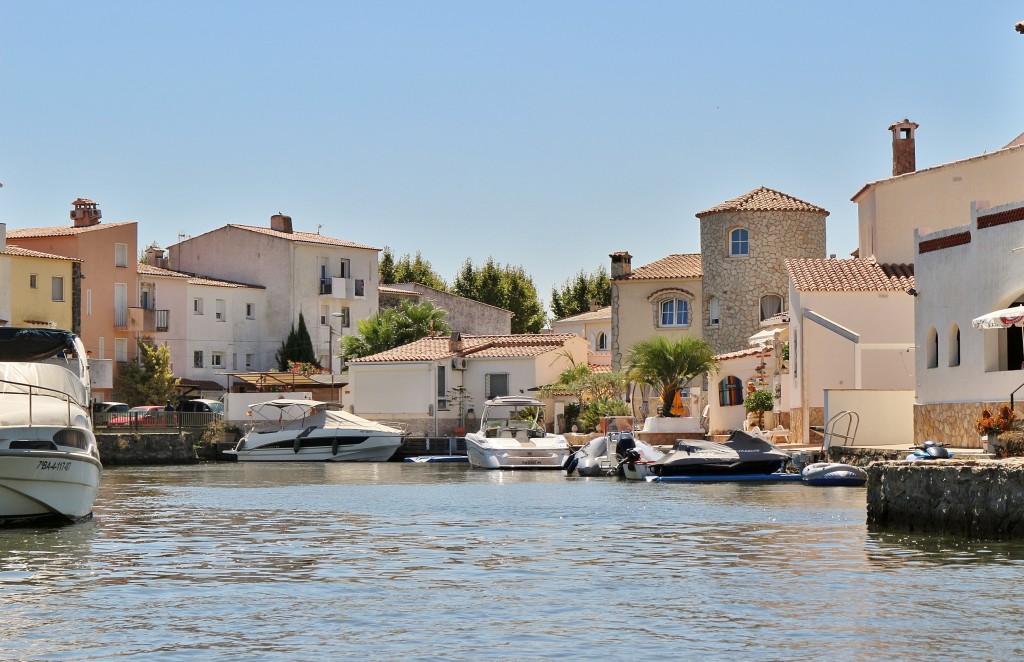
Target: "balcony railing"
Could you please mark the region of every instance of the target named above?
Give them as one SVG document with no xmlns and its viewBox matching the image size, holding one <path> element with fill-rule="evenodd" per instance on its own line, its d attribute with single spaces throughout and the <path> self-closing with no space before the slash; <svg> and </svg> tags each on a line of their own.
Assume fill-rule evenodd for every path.
<svg viewBox="0 0 1024 662">
<path fill-rule="evenodd" d="M 319 295 L 332 295 L 332 279 L 328 278 L 321 278 L 319 282 Z"/>
</svg>

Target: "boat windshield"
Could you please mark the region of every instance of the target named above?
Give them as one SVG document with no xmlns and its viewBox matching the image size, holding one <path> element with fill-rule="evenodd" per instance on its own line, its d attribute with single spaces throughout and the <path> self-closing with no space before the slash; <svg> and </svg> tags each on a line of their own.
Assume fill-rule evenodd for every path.
<svg viewBox="0 0 1024 662">
<path fill-rule="evenodd" d="M 542 407 L 529 406 L 525 407 L 496 405 L 488 408 L 485 412 L 483 420 L 483 429 L 489 429 L 502 428 L 533 430 L 542 428 L 540 421 L 543 411 Z"/>
</svg>

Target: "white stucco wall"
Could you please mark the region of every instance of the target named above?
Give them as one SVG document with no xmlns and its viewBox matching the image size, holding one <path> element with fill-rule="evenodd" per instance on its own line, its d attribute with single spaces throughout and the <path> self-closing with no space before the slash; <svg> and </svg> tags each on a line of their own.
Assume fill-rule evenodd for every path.
<svg viewBox="0 0 1024 662">
<path fill-rule="evenodd" d="M 843 411 L 856 412 L 859 423 L 856 428 L 849 428 L 849 434 L 855 434 L 852 444 L 835 441 L 835 445 L 870 446 L 894 445 L 909 448 L 914 441 L 913 416 L 914 390 L 828 389 L 825 393 L 825 422 Z M 847 425 L 837 420 L 835 432 L 847 435 Z"/>
<path fill-rule="evenodd" d="M 963 225 L 970 212 L 970 202 L 985 200 L 991 205 L 1004 205 L 1024 198 L 1024 146 L 1019 146 L 882 180 L 869 185 L 854 197 L 858 211 L 860 257 L 875 256 L 880 263 L 913 263 L 915 259 L 914 229 L 920 228 L 926 233 Z"/>
<path fill-rule="evenodd" d="M 1007 332 L 998 330 L 978 330 L 971 327 L 974 318 L 1024 300 L 1024 250 L 1014 250 L 1024 246 L 1024 221 L 978 229 L 978 217 L 1004 211 L 1024 208 L 1024 201 L 999 207 L 972 211 L 969 224 L 939 232 L 918 235 L 919 242 L 941 239 L 965 232 L 971 233 L 969 243 L 922 253 L 917 256 L 915 281 L 917 290 L 915 336 L 920 349 L 917 358 L 917 404 L 1000 401 L 1008 401 L 1010 393 L 1024 382 L 1024 371 L 1007 368 Z M 928 367 L 930 329 L 935 329 L 938 341 L 937 366 Z M 950 365 L 950 347 L 956 343 L 953 329 L 960 329 L 960 365 Z M 1024 388 L 1015 395 L 1017 402 L 1024 402 Z"/>
</svg>

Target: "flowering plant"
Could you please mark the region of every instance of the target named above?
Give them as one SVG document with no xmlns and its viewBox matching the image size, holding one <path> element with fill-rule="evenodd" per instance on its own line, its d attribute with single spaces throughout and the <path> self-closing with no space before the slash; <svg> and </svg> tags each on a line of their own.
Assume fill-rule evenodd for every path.
<svg viewBox="0 0 1024 662">
<path fill-rule="evenodd" d="M 988 408 L 983 409 L 980 416 L 975 422 L 975 428 L 979 433 L 984 435 L 995 434 L 1012 429 L 1016 416 L 1015 412 L 1010 409 L 1008 405 L 1001 405 L 998 412 L 998 415 L 994 416 Z"/>
<path fill-rule="evenodd" d="M 318 374 L 326 374 L 328 371 L 315 364 L 307 362 L 300 362 L 288 360 L 288 368 L 287 372 L 300 375 L 307 376 Z"/>
</svg>

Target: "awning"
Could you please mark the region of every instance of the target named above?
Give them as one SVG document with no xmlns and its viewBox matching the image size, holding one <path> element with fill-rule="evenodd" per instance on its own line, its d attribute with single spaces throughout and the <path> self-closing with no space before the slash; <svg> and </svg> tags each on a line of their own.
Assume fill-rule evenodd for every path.
<svg viewBox="0 0 1024 662">
<path fill-rule="evenodd" d="M 266 388 L 285 388 L 289 390 L 296 390 L 329 387 L 341 387 L 347 385 L 348 381 L 341 376 L 328 374 L 308 376 L 296 373 L 284 372 L 251 372 L 249 373 L 228 373 L 228 376 L 243 382 L 248 385 L 259 389 Z"/>
</svg>

